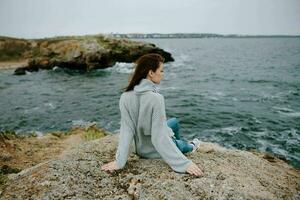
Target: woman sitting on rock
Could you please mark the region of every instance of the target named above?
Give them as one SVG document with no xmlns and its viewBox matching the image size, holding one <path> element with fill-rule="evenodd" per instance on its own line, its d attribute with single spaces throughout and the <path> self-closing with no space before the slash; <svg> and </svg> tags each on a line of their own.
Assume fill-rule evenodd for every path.
<svg viewBox="0 0 300 200">
<path fill-rule="evenodd" d="M 102 170 L 110 172 L 123 168 L 125 165 L 128 157 L 130 144 L 134 138 L 134 141 L 136 154 L 143 158 L 162 158 L 174 171 L 182 173 L 186 172 L 193 175 L 199 176 L 203 174 L 200 168 L 190 160 L 183 154 L 197 149 L 201 141 L 194 139 L 191 143 L 180 139 L 179 132 L 179 126 L 176 118 L 166 120 L 164 97 L 160 94 L 158 85 L 163 77 L 163 57 L 158 54 L 146 54 L 138 59 L 134 73 L 129 84 L 125 89 L 120 98 L 119 105 L 121 116 L 121 122 L 118 149 L 116 153 L 116 160 L 102 166 Z"/>
</svg>

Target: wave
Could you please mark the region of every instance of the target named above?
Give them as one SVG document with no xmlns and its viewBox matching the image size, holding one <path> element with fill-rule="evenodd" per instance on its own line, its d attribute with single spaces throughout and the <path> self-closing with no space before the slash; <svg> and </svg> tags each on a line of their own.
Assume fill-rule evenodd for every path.
<svg viewBox="0 0 300 200">
<path fill-rule="evenodd" d="M 297 118 L 300 117 L 300 112 L 298 112 L 290 108 L 280 107 L 278 107 L 274 106 L 276 107 L 272 107 L 276 112 L 282 115 L 289 117 L 293 117 Z"/>
<path fill-rule="evenodd" d="M 281 114 L 286 116 L 291 117 L 299 118 L 300 116 L 300 112 L 287 113 L 279 112 Z"/>
<path fill-rule="evenodd" d="M 134 65 L 131 63 L 126 63 L 118 62 L 112 67 L 110 67 L 103 70 L 106 71 L 115 72 L 129 74 L 133 72 L 134 68 Z"/>
<path fill-rule="evenodd" d="M 185 54 L 180 54 L 180 55 L 175 57 L 175 62 L 174 62 L 171 64 L 177 65 L 177 66 L 186 64 L 186 62 L 190 61 L 190 59 L 189 55 Z"/>
<path fill-rule="evenodd" d="M 218 101 L 223 98 L 227 96 L 224 92 L 218 91 L 207 91 L 207 93 L 204 93 L 203 96 L 204 98 L 215 101 Z"/>
<path fill-rule="evenodd" d="M 226 135 L 231 135 L 231 136 L 236 134 L 240 132 L 242 129 L 242 127 L 230 126 L 231 127 L 227 127 L 212 129 L 208 129 L 203 131 L 203 132 L 212 133 L 218 133 Z"/>
<path fill-rule="evenodd" d="M 44 112 L 50 109 L 53 110 L 57 108 L 54 104 L 55 103 L 49 102 L 48 103 L 44 103 L 43 106 L 37 106 L 26 109 L 23 110 L 24 114 L 28 114 L 39 113 Z M 15 110 L 19 110 L 23 109 L 22 107 L 18 106 L 17 107 L 16 105 Z"/>
<path fill-rule="evenodd" d="M 51 107 L 49 108 L 54 109 L 57 108 L 52 104 L 54 103 L 49 102 L 51 103 L 45 103 L 43 104 L 47 107 Z"/>
<path fill-rule="evenodd" d="M 97 122 L 93 122 L 87 121 L 80 119 L 78 120 L 72 120 L 72 126 L 83 127 L 91 126 L 92 125 L 97 124 Z"/>
</svg>

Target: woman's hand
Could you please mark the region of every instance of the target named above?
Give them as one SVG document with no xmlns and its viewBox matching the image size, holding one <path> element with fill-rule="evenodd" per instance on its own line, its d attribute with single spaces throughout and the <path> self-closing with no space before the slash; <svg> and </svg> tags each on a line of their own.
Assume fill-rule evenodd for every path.
<svg viewBox="0 0 300 200">
<path fill-rule="evenodd" d="M 108 163 L 102 166 L 101 169 L 102 170 L 108 172 L 112 172 L 116 170 L 118 170 L 118 168 L 116 162 L 117 161 L 113 161 L 113 162 Z"/>
<path fill-rule="evenodd" d="M 186 170 L 189 174 L 197 176 L 202 176 L 203 174 L 202 170 L 194 163 L 192 162 L 187 168 L 187 170 Z"/>
</svg>

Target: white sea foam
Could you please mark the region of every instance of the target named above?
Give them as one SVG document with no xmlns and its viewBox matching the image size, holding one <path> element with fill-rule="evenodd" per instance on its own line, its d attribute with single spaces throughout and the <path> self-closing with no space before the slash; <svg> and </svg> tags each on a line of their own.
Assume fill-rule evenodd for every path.
<svg viewBox="0 0 300 200">
<path fill-rule="evenodd" d="M 51 109 L 55 109 L 56 107 L 52 104 L 54 103 L 44 103 L 44 105 L 51 108 Z"/>
<path fill-rule="evenodd" d="M 257 143 L 261 145 L 258 147 L 259 151 L 264 151 L 262 152 L 266 151 L 266 148 L 271 145 L 270 144 L 267 140 L 266 142 L 266 140 L 257 138 Z"/>
<path fill-rule="evenodd" d="M 262 122 L 257 119 L 258 118 L 253 117 L 252 119 L 256 122 L 255 123 L 261 124 Z"/>
<path fill-rule="evenodd" d="M 185 54 L 182 54 L 176 57 L 174 62 L 167 63 L 166 62 L 165 67 L 169 66 L 173 67 L 174 66 L 182 66 L 184 65 L 185 70 L 189 70 L 187 69 L 194 67 L 191 65 L 186 65 L 186 61 L 187 63 L 190 59 L 189 56 Z"/>
<path fill-rule="evenodd" d="M 231 126 L 233 127 L 225 127 L 220 129 L 220 130 L 222 133 L 226 133 L 230 135 L 233 135 L 237 133 L 241 130 L 241 127 L 237 127 Z"/>
<path fill-rule="evenodd" d="M 280 155 L 286 156 L 289 155 L 288 151 L 285 150 L 280 147 L 280 145 L 272 144 L 271 142 L 261 139 L 257 139 L 257 143 L 260 144 L 260 147 L 258 147 L 259 151 L 265 152 L 265 150 L 266 152 L 268 148 L 269 150 L 267 151 L 270 151 L 275 154 Z"/>
<path fill-rule="evenodd" d="M 38 138 L 40 138 L 44 136 L 43 132 L 39 131 L 34 131 L 34 132 Z"/>
<path fill-rule="evenodd" d="M 51 69 L 54 71 L 56 71 L 60 70 L 60 67 L 56 66 L 55 66 Z"/>
<path fill-rule="evenodd" d="M 253 137 L 255 137 L 260 138 L 265 136 L 266 134 L 267 136 L 267 131 L 253 131 L 251 132 Z"/>
<path fill-rule="evenodd" d="M 207 94 L 204 94 L 204 98 L 205 96 L 206 98 L 214 101 L 218 101 L 222 98 L 226 96 L 226 94 L 220 91 L 208 91 Z"/>
<path fill-rule="evenodd" d="M 226 95 L 222 92 L 218 91 L 214 93 L 215 95 L 220 96 L 224 96 Z"/>
<path fill-rule="evenodd" d="M 280 146 L 277 146 L 272 149 L 274 151 L 272 152 L 278 155 L 284 155 L 285 156 L 289 154 L 286 150 L 280 148 Z"/>
<path fill-rule="evenodd" d="M 94 124 L 98 124 L 96 122 L 92 122 L 81 120 L 83 119 L 78 119 L 80 120 L 72 120 L 72 126 L 86 127 L 90 126 Z"/>
<path fill-rule="evenodd" d="M 26 109 L 24 110 L 24 114 L 30 114 L 35 112 L 41 109 L 39 108 L 41 107 L 32 107 L 34 108 Z"/>
<path fill-rule="evenodd" d="M 190 60 L 190 59 L 189 55 L 185 54 L 181 54 L 177 57 L 176 57 L 179 62 L 185 62 Z"/>
<path fill-rule="evenodd" d="M 211 96 L 207 96 L 208 99 L 216 101 L 219 101 L 220 99 L 216 97 Z"/>
<path fill-rule="evenodd" d="M 134 67 L 132 63 L 123 63 L 119 62 L 117 63 L 112 67 L 110 67 L 103 70 L 106 71 L 111 71 L 121 73 L 129 74 L 133 72 Z"/>
<path fill-rule="evenodd" d="M 207 130 L 210 132 L 210 131 L 213 132 L 217 132 L 228 135 L 234 135 L 238 133 L 241 129 L 241 127 L 238 127 L 233 126 L 229 127 L 226 127 L 214 129 Z"/>
<path fill-rule="evenodd" d="M 283 115 L 289 117 L 296 117 L 294 118 L 300 117 L 300 112 L 298 112 L 290 108 L 280 107 L 273 107 L 273 109 L 275 109 L 277 113 L 280 113 L 278 114 Z"/>
<path fill-rule="evenodd" d="M 280 112 L 281 111 L 277 112 L 282 115 L 283 115 L 290 117 L 294 117 L 296 118 L 300 117 L 300 112 L 294 112 L 290 113 Z"/>
</svg>

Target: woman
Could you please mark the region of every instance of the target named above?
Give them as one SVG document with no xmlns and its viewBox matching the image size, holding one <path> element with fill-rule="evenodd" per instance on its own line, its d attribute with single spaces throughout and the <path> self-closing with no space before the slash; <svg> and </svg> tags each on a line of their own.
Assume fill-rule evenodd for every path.
<svg viewBox="0 0 300 200">
<path fill-rule="evenodd" d="M 144 158 L 162 158 L 174 171 L 182 173 L 186 172 L 193 175 L 198 176 L 202 175 L 203 173 L 199 167 L 190 160 L 182 153 L 184 148 L 186 152 L 197 148 L 197 144 L 189 144 L 180 139 L 178 134 L 174 135 L 175 128 L 171 129 L 168 125 L 168 123 L 174 125 L 174 122 L 166 120 L 164 97 L 160 94 L 158 85 L 163 77 L 163 65 L 164 59 L 158 54 L 146 54 L 138 59 L 136 67 L 130 82 L 120 97 L 119 106 L 121 114 L 121 122 L 118 149 L 116 155 L 116 160 L 102 166 L 102 170 L 110 172 L 123 168 L 125 166 L 128 156 L 130 144 L 134 138 L 134 141 L 136 154 Z"/>
</svg>

